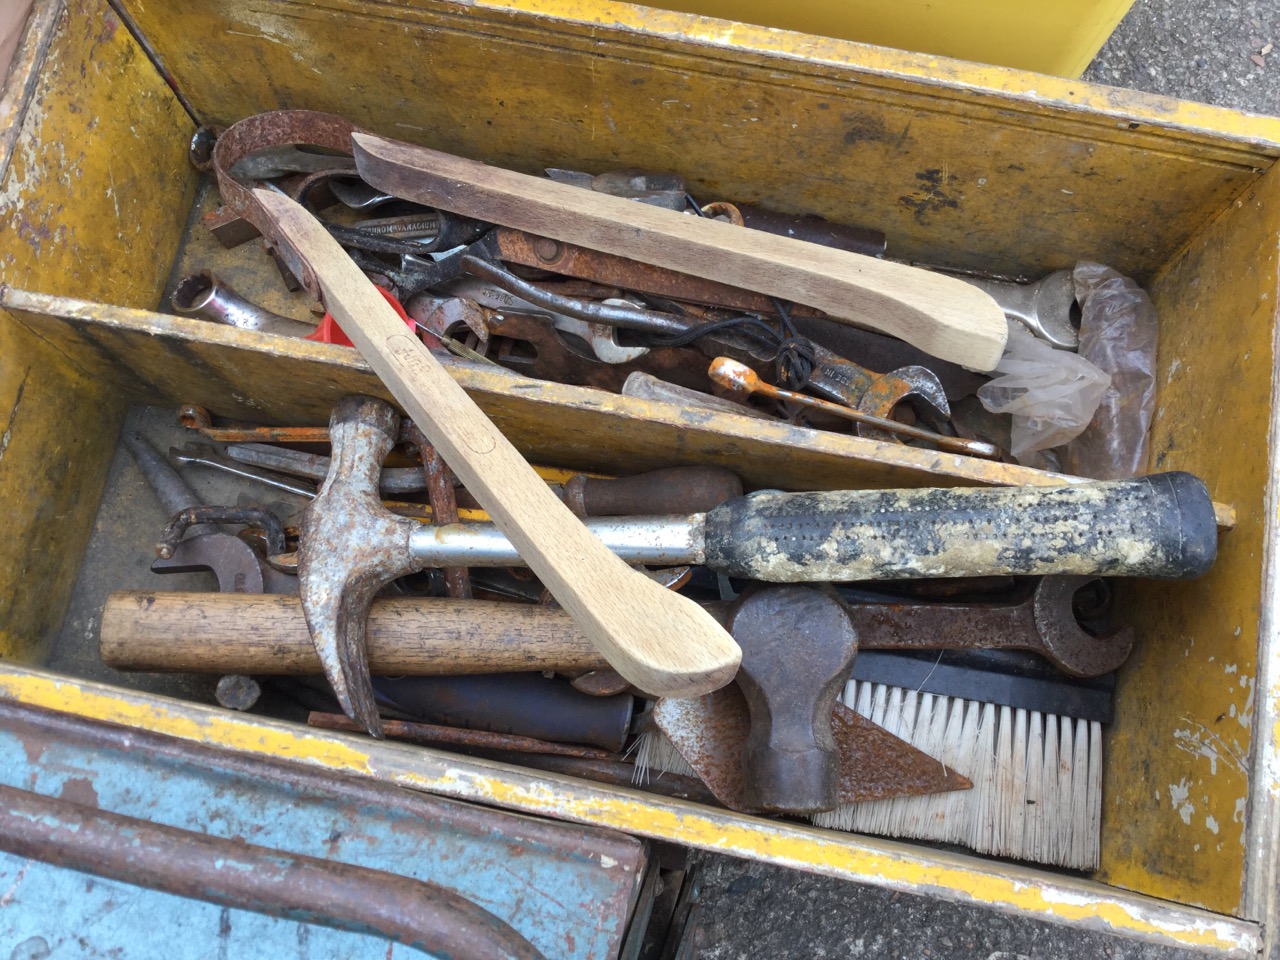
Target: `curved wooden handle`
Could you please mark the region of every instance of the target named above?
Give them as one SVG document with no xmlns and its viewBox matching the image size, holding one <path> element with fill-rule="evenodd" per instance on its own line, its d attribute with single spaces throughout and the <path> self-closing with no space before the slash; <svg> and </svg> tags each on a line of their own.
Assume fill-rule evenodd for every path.
<svg viewBox="0 0 1280 960">
<path fill-rule="evenodd" d="M 583 527 L 421 342 L 411 335 L 388 304 L 323 227 L 305 209 L 288 198 L 266 190 L 256 190 L 255 196 L 318 282 L 326 307 L 388 389 L 519 551 L 534 572 L 616 670 L 638 688 L 663 696 L 697 696 L 721 687 L 734 678 L 741 651 L 721 626 L 697 605 L 632 570 Z"/>
<path fill-rule="evenodd" d="M 442 152 L 357 132 L 352 137 L 358 172 L 369 184 L 399 197 L 547 237 L 790 300 L 823 310 L 829 317 L 893 334 L 930 354 L 978 370 L 992 370 L 1001 357 L 1008 334 L 1004 312 L 989 294 L 956 278 L 904 265 L 676 212 L 484 164 Z"/>
</svg>

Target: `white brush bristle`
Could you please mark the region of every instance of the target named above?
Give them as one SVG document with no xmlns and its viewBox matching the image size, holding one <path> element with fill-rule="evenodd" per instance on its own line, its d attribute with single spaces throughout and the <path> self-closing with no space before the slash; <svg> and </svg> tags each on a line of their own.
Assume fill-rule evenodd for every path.
<svg viewBox="0 0 1280 960">
<path fill-rule="evenodd" d="M 974 782 L 971 790 L 848 804 L 810 818 L 816 825 L 832 829 L 962 845 L 981 853 L 1082 870 L 1097 870 L 1100 854 L 1102 732 L 1099 723 L 851 680 L 842 699 L 846 705 Z M 636 784 L 667 772 L 696 778 L 696 773 L 661 730 L 642 733 L 634 747 Z"/>
<path fill-rule="evenodd" d="M 845 687 L 844 703 L 970 779 L 974 785 L 971 790 L 843 805 L 834 811 L 813 816 L 814 824 L 834 829 L 964 845 L 982 853 L 1083 870 L 1097 870 L 1100 854 L 1101 782 L 1101 726 L 1099 722 L 1061 718 L 1048 714 L 852 681 Z"/>
<path fill-rule="evenodd" d="M 649 730 L 639 735 L 633 748 L 635 756 L 632 782 L 638 784 L 647 784 L 652 776 L 660 777 L 664 773 L 670 773 L 697 778 L 697 774 L 680 753 L 668 737 L 661 730 Z"/>
</svg>

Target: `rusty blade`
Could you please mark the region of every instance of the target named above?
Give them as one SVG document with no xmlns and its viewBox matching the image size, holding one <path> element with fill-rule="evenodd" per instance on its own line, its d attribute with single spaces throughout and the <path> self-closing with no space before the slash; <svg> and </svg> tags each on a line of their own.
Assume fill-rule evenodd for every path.
<svg viewBox="0 0 1280 960">
<path fill-rule="evenodd" d="M 514 229 L 498 227 L 493 233 L 499 259 L 613 287 L 748 312 L 775 315 L 778 309 L 770 297 L 728 285 L 614 255 L 592 250 Z M 797 304 L 788 308 L 793 317 L 825 317 L 821 311 Z"/>
<path fill-rule="evenodd" d="M 970 780 L 840 703 L 833 712 L 833 732 L 840 751 L 840 777 L 839 800 L 840 804 L 944 792 L 971 788 Z M 746 702 L 736 685 L 732 684 L 701 698 L 665 698 L 658 701 L 652 714 L 657 725 L 722 804 L 736 812 L 759 813 L 746 804 L 742 757 L 750 721 Z"/>
</svg>

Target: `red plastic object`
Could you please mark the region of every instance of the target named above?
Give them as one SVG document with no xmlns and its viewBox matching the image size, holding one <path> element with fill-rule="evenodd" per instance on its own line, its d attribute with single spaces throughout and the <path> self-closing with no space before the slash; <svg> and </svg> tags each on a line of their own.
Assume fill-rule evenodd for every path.
<svg viewBox="0 0 1280 960">
<path fill-rule="evenodd" d="M 311 341 L 353 347 L 352 343 L 331 315 L 327 312 L 322 320 L 313 332 L 304 338 Z M 400 303 L 393 295 L 384 289 L 375 285 L 377 289 L 405 323 L 411 331 L 416 331 L 415 321 L 409 317 Z"/>
</svg>

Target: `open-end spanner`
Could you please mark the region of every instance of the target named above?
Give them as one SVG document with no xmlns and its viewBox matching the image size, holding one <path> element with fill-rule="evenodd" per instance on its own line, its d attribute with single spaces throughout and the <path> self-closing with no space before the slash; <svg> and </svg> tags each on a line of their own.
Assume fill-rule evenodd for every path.
<svg viewBox="0 0 1280 960">
<path fill-rule="evenodd" d="M 1086 576 L 1044 576 L 1027 598 L 1011 603 L 848 603 L 847 608 L 859 639 L 860 650 L 1001 649 L 1029 651 L 1041 655 L 1065 673 L 1077 677 L 1096 677 L 1117 669 L 1129 655 L 1135 638 L 1131 627 L 1124 627 L 1102 636 L 1091 636 L 1079 623 L 1072 603 L 1076 592 L 1097 578 Z"/>
<path fill-rule="evenodd" d="M 956 274 L 960 279 L 983 290 L 993 297 L 1009 319 L 1019 322 L 1035 335 L 1057 349 L 1077 350 L 1079 342 L 1079 313 L 1071 270 L 1059 270 L 1033 283 L 1012 283 Z"/>
<path fill-rule="evenodd" d="M 491 310 L 515 312 L 542 317 L 548 320 L 560 331 L 574 335 L 586 342 L 598 360 L 612 364 L 627 363 L 647 354 L 650 348 L 642 346 L 622 346 L 617 339 L 617 327 L 568 316 L 533 304 L 491 283 L 472 276 L 464 276 L 442 285 L 441 289 L 453 296 L 465 298 Z M 619 300 L 605 300 L 606 305 L 623 305 Z"/>
</svg>

